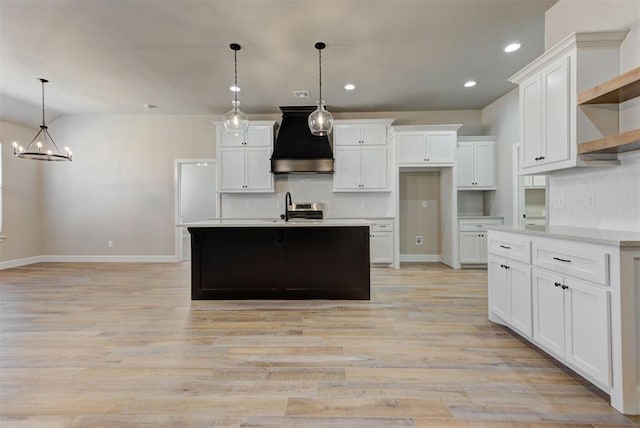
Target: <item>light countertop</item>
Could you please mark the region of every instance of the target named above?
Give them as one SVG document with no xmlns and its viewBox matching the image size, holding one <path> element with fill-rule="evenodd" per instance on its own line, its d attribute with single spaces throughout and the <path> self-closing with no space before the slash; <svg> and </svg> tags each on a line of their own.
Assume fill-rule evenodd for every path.
<svg viewBox="0 0 640 428">
<path fill-rule="evenodd" d="M 486 228 L 490 230 L 500 231 L 552 238 L 564 239 L 584 242 L 622 247 L 640 247 L 640 232 L 585 228 L 565 226 L 539 225 L 505 226 L 491 225 Z"/>
<path fill-rule="evenodd" d="M 287 223 L 283 220 L 279 219 L 255 218 L 257 219 L 214 219 L 196 222 L 177 224 L 177 227 L 208 228 L 213 227 L 339 227 L 362 226 L 370 226 L 374 224 L 376 220 L 358 219 L 322 219 L 318 220 L 312 219 L 290 219 Z"/>
<path fill-rule="evenodd" d="M 488 216 L 476 215 L 478 216 L 470 215 L 460 215 L 456 218 L 461 219 L 504 219 L 504 217 L 502 216 Z"/>
</svg>

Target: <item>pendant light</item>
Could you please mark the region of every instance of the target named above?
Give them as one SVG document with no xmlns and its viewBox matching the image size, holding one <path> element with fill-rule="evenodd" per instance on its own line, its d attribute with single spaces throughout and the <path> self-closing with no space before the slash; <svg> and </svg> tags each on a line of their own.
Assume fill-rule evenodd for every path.
<svg viewBox="0 0 640 428">
<path fill-rule="evenodd" d="M 326 136 L 331 132 L 333 125 L 333 116 L 325 108 L 324 100 L 322 98 L 322 75 L 321 52 L 326 46 L 326 44 L 322 42 L 317 42 L 314 47 L 318 50 L 319 58 L 319 97 L 317 103 L 317 109 L 310 114 L 308 118 L 308 122 L 309 128 L 312 134 L 318 136 Z"/>
<path fill-rule="evenodd" d="M 237 53 L 241 48 L 240 44 L 233 43 L 229 46 L 234 52 L 234 86 L 231 88 L 234 93 L 234 99 L 232 102 L 232 110 L 225 114 L 223 120 L 225 128 L 228 133 L 233 133 L 237 135 L 242 134 L 246 134 L 249 126 L 249 121 L 247 116 L 239 108 L 239 102 L 237 98 L 237 95 L 240 89 L 237 83 Z"/>
<path fill-rule="evenodd" d="M 30 159 L 48 161 L 72 161 L 72 153 L 69 147 L 65 147 L 65 154 L 62 153 L 51 136 L 46 125 L 45 118 L 44 84 L 49 81 L 40 77 L 42 88 L 42 124 L 40 130 L 27 146 L 26 149 L 15 142 L 13 144 L 13 152 L 15 156 L 24 159 Z"/>
</svg>

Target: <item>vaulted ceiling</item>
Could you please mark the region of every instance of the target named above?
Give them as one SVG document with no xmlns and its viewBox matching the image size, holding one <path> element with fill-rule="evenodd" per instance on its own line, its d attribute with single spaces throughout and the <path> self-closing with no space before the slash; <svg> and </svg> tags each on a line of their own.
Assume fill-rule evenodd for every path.
<svg viewBox="0 0 640 428">
<path fill-rule="evenodd" d="M 327 44 L 322 57 L 323 95 L 331 112 L 475 109 L 484 107 L 514 87 L 506 79 L 544 51 L 544 13 L 556 0 L 175 0 L 29 0 L 0 0 L 0 119 L 37 126 L 39 121 L 40 95 L 39 76 L 48 79 L 46 104 L 50 117 L 62 114 L 146 114 L 145 104 L 157 105 L 156 114 L 222 114 L 230 109 L 232 96 L 229 87 L 233 82 L 233 54 L 228 44 L 239 43 L 238 66 L 241 108 L 248 114 L 276 113 L 280 105 L 314 105 L 318 94 L 318 55 L 313 43 L 321 40 Z M 519 51 L 507 55 L 502 49 L 513 40 L 523 45 Z M 297 99 L 292 95 L 294 90 L 308 90 L 311 98 Z M 478 81 L 474 88 L 462 87 L 466 80 Z M 346 82 L 357 85 L 354 91 L 344 91 Z"/>
</svg>

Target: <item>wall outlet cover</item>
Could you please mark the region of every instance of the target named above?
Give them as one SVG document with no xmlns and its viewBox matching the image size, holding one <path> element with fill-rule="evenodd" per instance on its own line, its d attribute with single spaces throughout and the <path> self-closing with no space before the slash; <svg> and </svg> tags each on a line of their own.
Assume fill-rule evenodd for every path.
<svg viewBox="0 0 640 428">
<path fill-rule="evenodd" d="M 423 237 L 421 236 L 416 236 L 415 242 L 416 240 L 416 245 L 423 245 Z"/>
</svg>

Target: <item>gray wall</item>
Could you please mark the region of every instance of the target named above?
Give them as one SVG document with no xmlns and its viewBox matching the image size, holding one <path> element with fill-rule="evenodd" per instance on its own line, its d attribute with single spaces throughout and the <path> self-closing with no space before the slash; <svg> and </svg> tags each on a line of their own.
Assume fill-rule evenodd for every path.
<svg viewBox="0 0 640 428">
<path fill-rule="evenodd" d="M 51 169 L 62 165 L 19 159 L 13 156 L 12 141 L 29 142 L 38 131 L 9 123 L 0 121 L 0 141 L 2 145 L 3 203 L 3 229 L 1 233 L 7 239 L 0 243 L 0 267 L 5 261 L 24 259 L 40 255 L 44 241 L 42 226 L 43 213 L 42 206 L 42 169 Z"/>
</svg>

